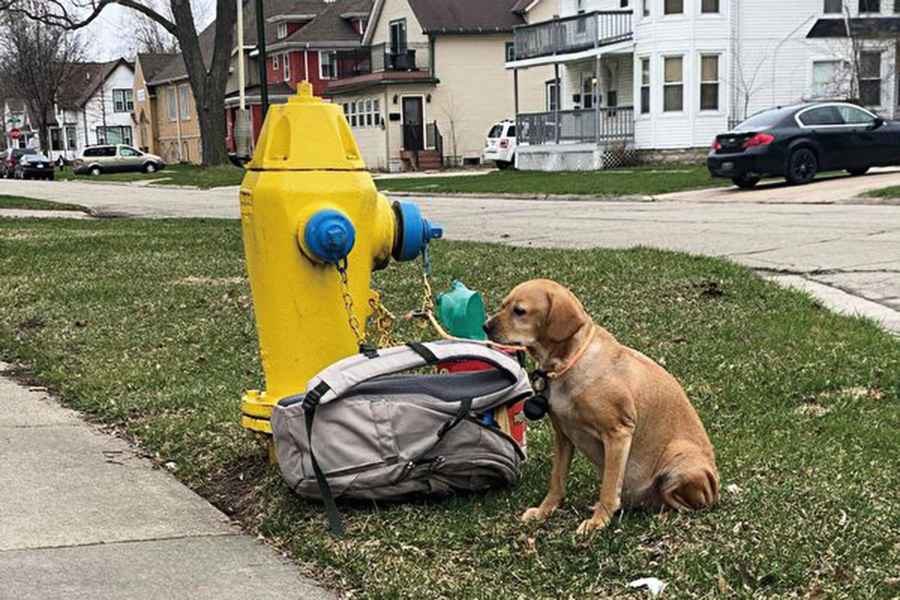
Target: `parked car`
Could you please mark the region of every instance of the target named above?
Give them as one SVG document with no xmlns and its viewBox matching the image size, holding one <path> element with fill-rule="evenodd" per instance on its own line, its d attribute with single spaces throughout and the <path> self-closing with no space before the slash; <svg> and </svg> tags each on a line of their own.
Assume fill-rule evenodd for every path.
<svg viewBox="0 0 900 600">
<path fill-rule="evenodd" d="M 15 148 L 6 151 L 0 164 L 0 177 L 9 178 L 15 177 L 14 176 L 16 165 L 23 156 L 37 154 L 37 150 L 30 148 Z"/>
<path fill-rule="evenodd" d="M 712 177 L 729 178 L 740 188 L 752 188 L 765 176 L 785 177 L 790 184 L 804 184 L 813 180 L 819 171 L 844 170 L 855 176 L 864 175 L 871 167 L 900 164 L 900 123 L 885 120 L 870 111 L 850 103 L 828 102 L 804 104 L 767 110 L 750 117 L 731 131 L 717 136 L 708 155 L 707 164 Z"/>
<path fill-rule="evenodd" d="M 18 161 L 14 170 L 14 177 L 18 179 L 39 179 L 54 180 L 54 164 L 48 157 L 42 154 L 36 153 L 23 155 Z"/>
<path fill-rule="evenodd" d="M 492 126 L 487 136 L 484 149 L 482 155 L 482 162 L 493 161 L 499 169 L 504 169 L 514 165 L 515 161 L 515 154 L 517 145 L 516 140 L 516 125 L 515 121 L 509 120 L 504 120 Z"/>
<path fill-rule="evenodd" d="M 90 174 L 95 176 L 104 173 L 135 171 L 142 171 L 148 173 L 153 173 L 166 167 L 166 163 L 158 156 L 142 152 L 130 146 L 120 144 L 118 145 L 97 145 L 88 147 L 83 150 L 80 157 L 73 162 L 73 173 L 78 174 Z"/>
</svg>

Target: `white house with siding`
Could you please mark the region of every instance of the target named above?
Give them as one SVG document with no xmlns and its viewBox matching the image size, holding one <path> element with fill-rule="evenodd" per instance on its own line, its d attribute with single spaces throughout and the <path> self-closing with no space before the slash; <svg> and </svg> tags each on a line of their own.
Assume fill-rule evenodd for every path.
<svg viewBox="0 0 900 600">
<path fill-rule="evenodd" d="M 633 150 L 674 150 L 706 148 L 714 137 L 753 113 L 770 107 L 826 98 L 854 99 L 891 119 L 898 111 L 896 55 L 900 28 L 900 1 L 888 0 L 561 0 L 535 0 L 558 3 L 558 17 L 516 28 L 514 33 L 515 55 L 506 65 L 518 80 L 521 72 L 550 65 L 556 74 L 544 82 L 544 111 L 537 113 L 518 112 L 518 167 L 547 170 L 596 169 L 614 165 Z M 849 63 L 858 65 L 860 85 L 851 84 Z M 861 53 L 853 51 L 850 38 L 860 40 Z"/>
<path fill-rule="evenodd" d="M 134 74 L 133 64 L 122 58 L 106 62 L 85 62 L 77 65 L 64 89 L 60 91 L 59 97 L 49 123 L 49 148 L 40 149 L 52 159 L 61 157 L 72 161 L 86 146 L 107 143 L 133 144 L 133 122 L 132 115 L 134 108 L 132 93 Z M 39 148 L 39 138 L 34 121 L 28 110 L 27 104 L 20 100 L 8 99 L 2 105 L 4 132 L 7 146 Z M 20 133 L 19 139 L 11 139 L 10 132 L 17 128 Z"/>
</svg>

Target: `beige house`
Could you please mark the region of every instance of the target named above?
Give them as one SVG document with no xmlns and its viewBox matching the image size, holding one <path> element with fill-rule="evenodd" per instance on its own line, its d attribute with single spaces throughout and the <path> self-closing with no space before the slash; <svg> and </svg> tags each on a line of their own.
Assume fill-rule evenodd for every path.
<svg viewBox="0 0 900 600">
<path fill-rule="evenodd" d="M 135 65 L 134 88 L 134 104 L 135 144 L 143 150 L 160 156 L 169 164 L 186 162 L 198 164 L 202 161 L 202 139 L 193 95 L 188 79 L 182 56 L 178 54 L 138 54 Z M 200 36 L 201 45 L 204 55 L 211 55 L 211 27 Z"/>
<path fill-rule="evenodd" d="M 479 163 L 487 132 L 496 121 L 514 118 L 517 112 L 545 110 L 545 81 L 552 76 L 552 69 L 532 69 L 519 75 L 519 107 L 515 106 L 513 73 L 504 68 L 513 53 L 513 28 L 533 19 L 552 18 L 553 9 L 549 0 L 453 0 L 376 0 L 362 43 L 370 49 L 369 67 L 362 73 L 330 82 L 324 95 L 342 105 L 369 169 L 396 171 Z"/>
</svg>

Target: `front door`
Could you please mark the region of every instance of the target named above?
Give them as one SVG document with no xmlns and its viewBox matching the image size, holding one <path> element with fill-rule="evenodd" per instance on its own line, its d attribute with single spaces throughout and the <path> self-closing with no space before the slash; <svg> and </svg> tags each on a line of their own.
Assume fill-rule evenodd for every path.
<svg viewBox="0 0 900 600">
<path fill-rule="evenodd" d="M 404 149 L 408 151 L 417 151 L 424 150 L 424 132 L 423 103 L 421 97 L 403 97 L 402 102 L 403 135 Z"/>
</svg>

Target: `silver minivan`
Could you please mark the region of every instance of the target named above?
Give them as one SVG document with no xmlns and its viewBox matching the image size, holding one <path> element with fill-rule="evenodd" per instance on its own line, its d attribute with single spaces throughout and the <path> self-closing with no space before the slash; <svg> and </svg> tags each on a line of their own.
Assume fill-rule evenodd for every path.
<svg viewBox="0 0 900 600">
<path fill-rule="evenodd" d="M 166 167 L 165 162 L 158 156 L 142 152 L 128 145 L 121 144 L 117 145 L 101 145 L 89 146 L 82 151 L 81 156 L 73 162 L 73 173 L 78 174 L 84 174 L 99 175 L 103 173 L 138 171 L 153 173 Z"/>
</svg>

